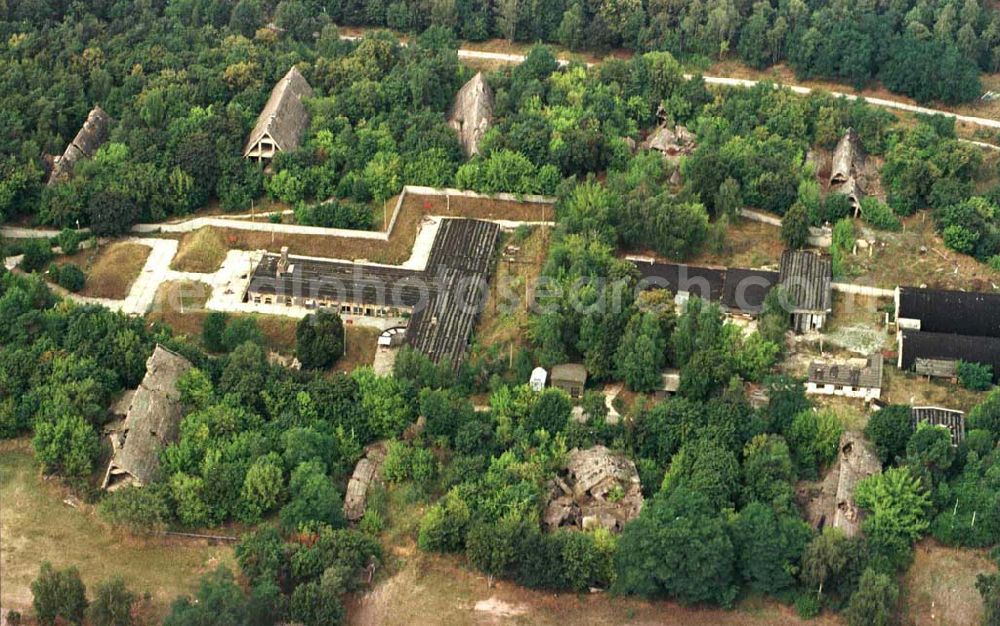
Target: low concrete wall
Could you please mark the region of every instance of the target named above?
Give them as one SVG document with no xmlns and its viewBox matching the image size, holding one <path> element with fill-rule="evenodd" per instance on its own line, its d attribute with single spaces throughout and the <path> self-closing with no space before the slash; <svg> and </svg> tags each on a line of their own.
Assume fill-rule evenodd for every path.
<svg viewBox="0 0 1000 626">
<path fill-rule="evenodd" d="M 837 292 L 875 297 L 880 298 L 893 298 L 895 295 L 895 290 L 848 283 L 833 282 L 831 285 L 832 290 Z"/>
</svg>

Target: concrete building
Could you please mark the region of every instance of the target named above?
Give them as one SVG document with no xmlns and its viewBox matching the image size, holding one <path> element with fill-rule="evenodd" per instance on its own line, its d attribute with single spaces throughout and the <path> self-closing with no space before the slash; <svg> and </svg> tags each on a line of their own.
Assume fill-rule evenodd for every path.
<svg viewBox="0 0 1000 626">
<path fill-rule="evenodd" d="M 867 401 L 879 399 L 881 395 L 883 368 L 883 358 L 880 353 L 871 354 L 863 363 L 827 363 L 816 361 L 809 366 L 805 392 L 809 394 L 832 395 L 863 399 Z"/>
<path fill-rule="evenodd" d="M 550 383 L 552 387 L 562 389 L 568 393 L 572 399 L 578 399 L 582 397 L 587 379 L 587 373 L 585 368 L 582 364 L 572 363 L 567 363 L 551 367 Z"/>
</svg>

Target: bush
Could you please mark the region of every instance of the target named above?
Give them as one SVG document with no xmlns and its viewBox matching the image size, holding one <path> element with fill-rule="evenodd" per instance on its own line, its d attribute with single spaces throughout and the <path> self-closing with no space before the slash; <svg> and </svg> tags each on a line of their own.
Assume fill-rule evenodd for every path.
<svg viewBox="0 0 1000 626">
<path fill-rule="evenodd" d="M 58 618 L 77 624 L 81 623 L 87 606 L 86 590 L 78 571 L 75 567 L 57 570 L 48 562 L 43 562 L 40 568 L 39 576 L 30 584 L 33 597 L 33 606 L 39 622 L 46 626 L 53 626 Z"/>
<path fill-rule="evenodd" d="M 992 365 L 960 361 L 957 370 L 957 376 L 960 384 L 965 388 L 976 391 L 983 391 L 988 390 L 992 386 L 993 374 Z"/>
<path fill-rule="evenodd" d="M 299 321 L 296 331 L 296 355 L 304 369 L 319 369 L 328 367 L 337 361 L 344 354 L 344 343 L 345 331 L 340 315 L 324 310 L 320 310 Z"/>
<path fill-rule="evenodd" d="M 864 221 L 873 227 L 878 229 L 892 231 L 897 231 L 901 229 L 902 223 L 891 208 L 886 204 L 874 197 L 864 197 L 861 202 L 861 214 Z"/>
<path fill-rule="evenodd" d="M 57 279 L 58 285 L 72 292 L 79 292 L 84 286 L 86 278 L 82 270 L 76 265 L 72 263 L 68 263 L 59 268 Z"/>
<path fill-rule="evenodd" d="M 23 258 L 19 266 L 22 271 L 30 273 L 38 271 L 47 266 L 53 257 L 49 242 L 45 239 L 30 239 L 23 244 Z"/>
<path fill-rule="evenodd" d="M 225 350 L 231 352 L 241 345 L 248 342 L 261 346 L 265 344 L 264 336 L 253 317 L 236 317 L 229 322 L 222 334 L 222 343 Z"/>
<path fill-rule="evenodd" d="M 72 255 L 78 252 L 81 240 L 83 235 L 72 229 L 64 229 L 56 238 L 56 244 L 61 248 L 63 255 Z"/>
<path fill-rule="evenodd" d="M 821 608 L 820 602 L 814 594 L 810 593 L 799 594 L 795 599 L 794 604 L 796 612 L 800 618 L 808 620 L 816 617 L 820 614 Z"/>
<path fill-rule="evenodd" d="M 204 321 L 202 331 L 202 340 L 206 349 L 212 352 L 220 352 L 224 351 L 223 337 L 228 321 L 228 315 L 223 312 L 213 311 L 208 313 Z"/>
<path fill-rule="evenodd" d="M 436 469 L 436 459 L 430 451 L 424 448 L 412 446 L 406 443 L 398 441 L 391 441 L 389 445 L 382 469 L 382 474 L 387 481 L 394 483 L 404 482 L 410 480 L 418 484 L 424 484 L 433 477 Z"/>
<path fill-rule="evenodd" d="M 157 531 L 165 527 L 171 516 L 167 495 L 161 486 L 151 485 L 140 489 L 122 489 L 109 493 L 99 505 L 99 511 L 103 519 L 113 526 L 125 529 L 134 534 Z"/>
<path fill-rule="evenodd" d="M 94 593 L 94 600 L 90 607 L 88 614 L 90 623 L 94 626 L 130 626 L 133 622 L 131 612 L 132 606 L 138 597 L 126 587 L 124 580 L 121 576 L 116 576 L 109 580 L 98 584 Z"/>
</svg>

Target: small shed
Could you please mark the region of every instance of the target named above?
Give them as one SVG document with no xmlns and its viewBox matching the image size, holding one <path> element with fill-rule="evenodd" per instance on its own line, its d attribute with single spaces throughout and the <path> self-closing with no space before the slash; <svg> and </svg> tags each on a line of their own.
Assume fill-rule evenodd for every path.
<svg viewBox="0 0 1000 626">
<path fill-rule="evenodd" d="M 144 379 L 132 397 L 122 428 L 111 434 L 113 455 L 101 487 L 111 491 L 127 485 L 144 486 L 158 478 L 160 453 L 178 439 L 183 412 L 179 391 L 176 386 L 177 380 L 193 367 L 187 359 L 157 344 L 147 363 Z"/>
<path fill-rule="evenodd" d="M 554 366 L 551 371 L 550 382 L 551 380 L 551 386 L 562 389 L 568 393 L 572 399 L 579 399 L 583 394 L 587 379 L 587 373 L 585 368 L 582 364 L 574 363 L 567 363 Z"/>
<path fill-rule="evenodd" d="M 479 144 L 492 122 L 494 114 L 494 95 L 482 72 L 478 72 L 464 85 L 460 89 L 456 95 L 448 119 L 449 125 L 457 131 L 463 150 L 468 157 L 479 153 Z"/>
<path fill-rule="evenodd" d="M 654 397 L 658 400 L 662 400 L 677 393 L 680 386 L 680 374 L 679 370 L 673 369 L 669 369 L 662 372 L 660 386 L 654 391 Z"/>
<path fill-rule="evenodd" d="M 545 387 L 548 375 L 546 370 L 541 367 L 535 367 L 530 376 L 529 383 L 532 390 L 536 392 L 542 391 Z"/>
</svg>

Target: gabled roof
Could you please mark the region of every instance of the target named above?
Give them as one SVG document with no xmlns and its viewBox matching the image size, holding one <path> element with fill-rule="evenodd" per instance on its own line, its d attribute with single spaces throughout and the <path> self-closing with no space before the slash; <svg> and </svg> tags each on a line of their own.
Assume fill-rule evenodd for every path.
<svg viewBox="0 0 1000 626">
<path fill-rule="evenodd" d="M 464 85 L 460 89 L 456 95 L 451 109 L 449 113 L 448 122 L 451 127 L 458 131 L 459 141 L 466 155 L 471 156 L 479 153 L 479 143 L 491 124 L 494 113 L 494 95 L 482 72 L 479 72 Z"/>
<path fill-rule="evenodd" d="M 121 432 L 113 436 L 114 454 L 106 475 L 103 487 L 113 487 L 117 484 L 130 481 L 140 486 L 148 484 L 157 478 L 159 467 L 159 456 L 163 449 L 178 439 L 181 420 L 183 416 L 179 392 L 176 386 L 178 379 L 193 366 L 183 357 L 157 345 L 147 362 L 145 376 L 133 397 Z"/>
<path fill-rule="evenodd" d="M 296 149 L 300 144 L 301 138 L 309 124 L 309 114 L 302 99 L 312 97 L 313 90 L 297 68 L 293 66 L 274 87 L 266 104 L 261 112 L 244 148 L 244 157 L 248 154 L 252 148 L 266 136 L 270 137 L 281 152 Z"/>
<path fill-rule="evenodd" d="M 808 371 L 808 381 L 820 385 L 850 386 L 856 388 L 880 389 L 882 385 L 883 365 L 883 357 L 879 352 L 868 357 L 864 366 L 836 363 L 827 363 L 815 361 L 810 364 Z"/>
<path fill-rule="evenodd" d="M 100 147 L 108 139 L 111 117 L 98 106 L 90 111 L 83 125 L 73 140 L 67 146 L 63 154 L 54 164 L 52 172 L 48 181 L 49 185 L 67 180 L 72 177 L 76 162 L 83 158 L 92 158 Z"/>
<path fill-rule="evenodd" d="M 935 333 L 950 333 L 966 335 L 995 337 L 1000 338 L 1000 293 L 972 292 L 900 287 L 897 318 L 915 319 L 920 320 L 920 331 Z"/>
<path fill-rule="evenodd" d="M 854 176 L 856 162 L 861 156 L 857 134 L 853 129 L 849 129 L 839 141 L 833 154 L 830 182 L 832 186 L 845 183 Z"/>
<path fill-rule="evenodd" d="M 780 283 L 784 286 L 794 313 L 807 312 L 829 312 L 832 308 L 832 266 L 830 258 L 808 251 L 786 249 L 781 255 L 779 276 Z"/>
</svg>

